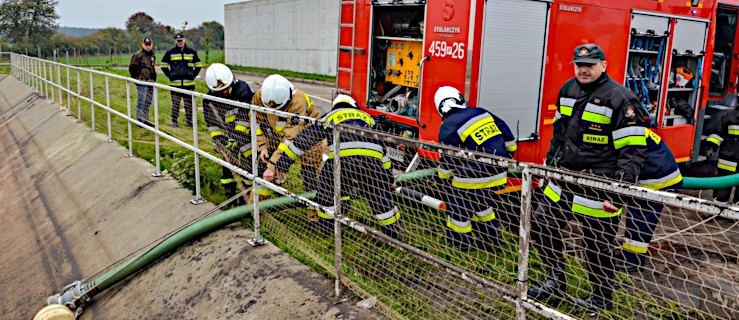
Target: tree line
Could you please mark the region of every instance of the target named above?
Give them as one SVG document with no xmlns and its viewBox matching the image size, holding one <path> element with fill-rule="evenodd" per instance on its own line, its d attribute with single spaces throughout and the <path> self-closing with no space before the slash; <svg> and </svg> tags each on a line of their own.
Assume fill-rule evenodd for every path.
<svg viewBox="0 0 739 320">
<path fill-rule="evenodd" d="M 189 28 L 186 21 L 178 28 L 156 22 L 153 17 L 144 12 L 133 13 L 125 22 L 125 29 L 107 28 L 84 37 L 73 37 L 57 32 L 59 15 L 55 12 L 59 1 L 53 0 L 1 0 L 0 5 L 0 43 L 3 51 L 11 51 L 36 56 L 49 57 L 53 55 L 54 50 L 80 55 L 110 55 L 122 53 L 131 53 L 137 51 L 143 38 L 148 36 L 154 40 L 156 50 L 164 51 L 174 46 L 174 35 L 179 31 L 187 37 L 187 45 L 197 50 L 222 50 L 224 46 L 224 35 L 223 26 L 215 21 L 205 22 L 196 27 Z"/>
</svg>

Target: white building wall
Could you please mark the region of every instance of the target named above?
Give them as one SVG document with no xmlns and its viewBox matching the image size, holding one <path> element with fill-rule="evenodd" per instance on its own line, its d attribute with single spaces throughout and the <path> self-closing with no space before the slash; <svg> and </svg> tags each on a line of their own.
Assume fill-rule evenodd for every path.
<svg viewBox="0 0 739 320">
<path fill-rule="evenodd" d="M 225 5 L 225 58 L 227 64 L 276 69 L 335 76 L 338 38 L 338 25 L 340 2 L 333 0 L 252 0 Z"/>
</svg>

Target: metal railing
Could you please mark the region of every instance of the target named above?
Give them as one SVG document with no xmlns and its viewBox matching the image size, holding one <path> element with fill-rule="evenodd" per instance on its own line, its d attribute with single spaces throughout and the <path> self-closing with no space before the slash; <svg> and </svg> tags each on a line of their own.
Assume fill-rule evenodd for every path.
<svg viewBox="0 0 739 320">
<path fill-rule="evenodd" d="M 337 297 L 344 286 L 365 298 L 376 297 L 378 310 L 393 318 L 523 318 L 535 316 L 561 319 L 580 318 L 590 313 L 571 302 L 592 292 L 606 296 L 614 304 L 604 317 L 620 319 L 675 318 L 737 318 L 739 237 L 736 221 L 719 218 L 737 213 L 739 208 L 679 194 L 646 189 L 575 172 L 519 162 L 482 153 L 431 144 L 358 127 L 349 127 L 306 117 L 113 74 L 12 54 L 11 69 L 16 78 L 61 106 L 66 113 L 90 125 L 91 131 L 104 131 L 108 142 L 126 141 L 128 156 L 153 150 L 154 178 L 163 175 L 162 165 L 173 175 L 193 176 L 194 204 L 202 202 L 203 175 L 216 180 L 219 166 L 243 178 L 240 183 L 249 200 L 257 205 L 261 189 L 288 196 L 335 219 L 309 220 L 307 207 L 265 212 L 253 211 L 254 245 L 263 243 L 262 233 L 317 270 L 335 277 Z M 482 190 L 457 188 L 443 180 L 430 178 L 402 183 L 404 187 L 445 201 L 445 212 L 393 192 L 387 199 L 380 196 L 393 188 L 375 162 L 342 153 L 339 142 L 320 149 L 324 156 L 323 169 L 315 171 L 319 196 L 313 199 L 298 196 L 308 185 L 303 170 L 309 167 L 306 161 L 285 169 L 285 179 L 278 184 L 261 178 L 258 141 L 266 142 L 272 153 L 282 141 L 279 133 L 260 137 L 251 129 L 248 142 L 253 152 L 241 161 L 242 154 L 234 156 L 214 145 L 203 122 L 213 123 L 218 115 L 207 103 L 216 103 L 248 113 L 249 128 L 267 129 L 261 119 L 274 118 L 320 130 L 302 132 L 324 132 L 313 140 L 359 139 L 373 144 L 401 143 L 409 147 L 435 147 L 455 173 L 473 169 L 477 178 L 513 170 L 522 170 L 522 178 Z M 628 219 L 651 213 L 662 216 L 659 223 L 651 230 L 642 255 L 648 262 L 634 272 L 616 271 L 611 253 L 622 247 L 629 232 Z M 553 264 L 560 264 L 567 280 L 562 298 L 538 302 L 527 297 L 526 290 L 546 279 Z M 186 94 L 192 103 L 192 130 L 167 126 L 172 109 L 161 101 L 160 91 Z M 570 212 L 577 199 L 611 203 L 622 210 L 620 215 L 596 221 Z M 152 87 L 153 123 L 132 117 L 130 84 Z M 562 203 L 556 202 L 543 191 L 549 182 L 562 187 Z M 401 214 L 399 222 L 388 224 L 381 209 L 396 206 Z M 175 170 L 190 153 L 192 158 L 183 171 Z M 104 124 L 96 122 L 96 115 L 106 117 Z"/>
</svg>

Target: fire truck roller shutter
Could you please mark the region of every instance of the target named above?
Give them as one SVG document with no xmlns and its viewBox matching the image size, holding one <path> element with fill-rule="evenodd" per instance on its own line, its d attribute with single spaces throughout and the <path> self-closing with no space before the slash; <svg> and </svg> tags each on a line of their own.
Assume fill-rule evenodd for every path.
<svg viewBox="0 0 739 320">
<path fill-rule="evenodd" d="M 664 35 L 669 29 L 669 19 L 665 17 L 656 16 L 640 14 L 634 14 L 631 24 L 631 29 L 635 29 L 637 33 L 642 34 L 646 34 L 648 30 L 654 31 L 654 34 L 659 35 Z"/>
<path fill-rule="evenodd" d="M 707 29 L 707 23 L 698 21 L 685 20 L 677 18 L 674 32 L 673 49 L 682 54 L 688 51 L 698 54 L 705 50 L 706 35 Z M 692 69 L 697 75 L 697 70 Z"/>
<path fill-rule="evenodd" d="M 479 87 L 479 99 L 476 106 L 487 109 L 501 118 L 513 128 L 519 127 L 517 139 L 525 139 L 538 131 L 543 69 L 545 54 L 548 20 L 548 3 L 539 1 L 515 0 L 488 0 L 485 6 L 484 15 L 484 27 Z"/>
</svg>

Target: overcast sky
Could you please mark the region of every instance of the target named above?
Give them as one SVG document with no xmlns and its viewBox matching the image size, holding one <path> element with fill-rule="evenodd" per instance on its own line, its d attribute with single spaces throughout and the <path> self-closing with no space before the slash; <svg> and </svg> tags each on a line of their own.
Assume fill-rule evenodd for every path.
<svg viewBox="0 0 739 320">
<path fill-rule="evenodd" d="M 206 21 L 215 21 L 224 24 L 224 4 L 229 3 L 241 2 L 242 0 L 107 0 L 59 0 L 57 11 L 60 17 L 58 25 L 69 27 L 102 28 L 108 27 L 125 28 L 125 21 L 133 14 L 140 11 L 148 13 L 157 22 L 177 28 L 181 28 L 183 21 L 188 21 L 188 28 L 196 27 Z"/>
</svg>

